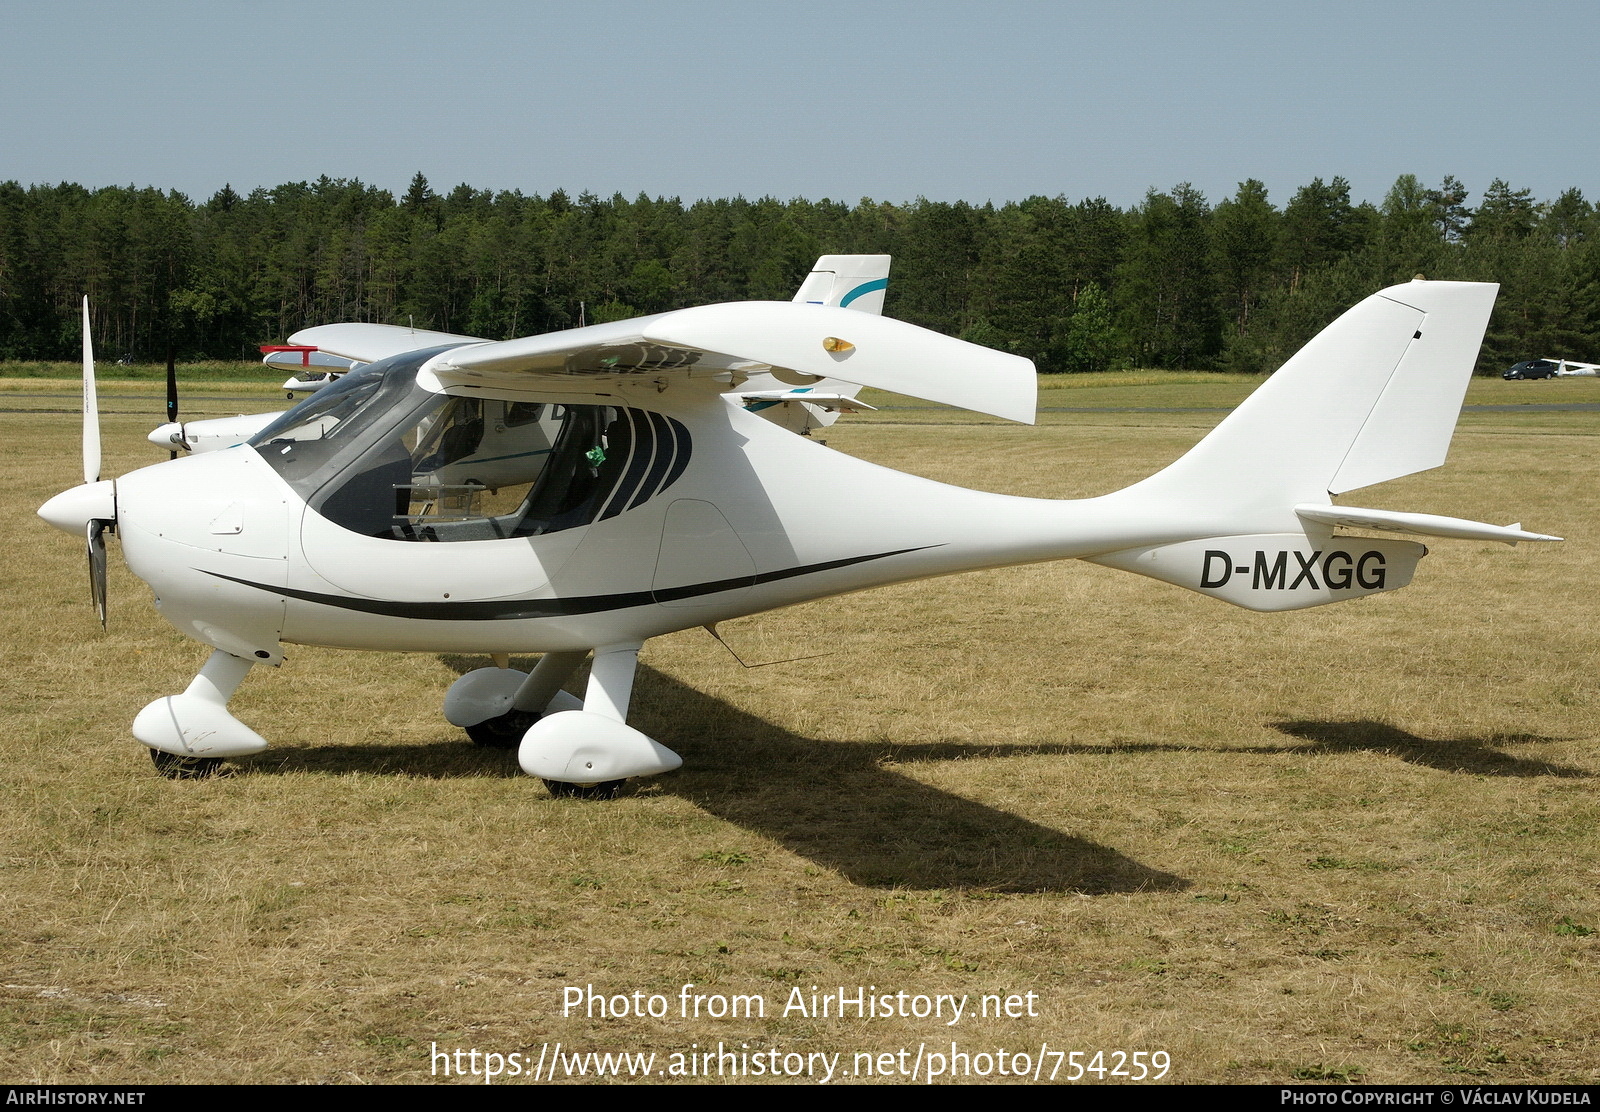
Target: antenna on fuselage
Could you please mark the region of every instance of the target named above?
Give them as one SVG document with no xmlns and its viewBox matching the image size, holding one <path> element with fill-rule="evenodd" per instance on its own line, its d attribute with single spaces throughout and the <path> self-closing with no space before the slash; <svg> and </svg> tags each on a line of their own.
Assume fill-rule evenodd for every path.
<svg viewBox="0 0 1600 1112">
<path fill-rule="evenodd" d="M 818 654 L 754 664 L 746 663 L 718 632 L 716 627 L 717 623 L 711 623 L 702 627 L 728 651 L 732 657 L 746 669 L 752 669 L 774 665 L 816 659 L 836 654 L 832 653 Z"/>
</svg>

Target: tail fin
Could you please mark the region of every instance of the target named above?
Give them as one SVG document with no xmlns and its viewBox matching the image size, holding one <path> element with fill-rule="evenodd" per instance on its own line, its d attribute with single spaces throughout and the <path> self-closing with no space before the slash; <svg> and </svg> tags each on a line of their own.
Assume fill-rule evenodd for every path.
<svg viewBox="0 0 1600 1112">
<path fill-rule="evenodd" d="M 1294 505 L 1329 502 L 1329 496 L 1442 465 L 1498 287 L 1493 284 L 1415 281 L 1381 291 L 1356 305 L 1320 332 L 1193 449 L 1169 467 L 1121 493 L 1130 498 L 1197 503 L 1224 511 L 1239 533 L 1277 531 L 1296 522 Z"/>
<path fill-rule="evenodd" d="M 891 260 L 890 255 L 828 255 L 820 257 L 792 300 L 797 303 L 819 304 L 853 309 L 874 314 L 882 313 Z"/>
<path fill-rule="evenodd" d="M 1451 518 L 1329 506 L 1334 495 L 1442 465 L 1498 287 L 1491 284 L 1417 281 L 1370 296 L 1325 328 L 1185 456 L 1159 473 L 1109 497 L 1125 509 L 1174 524 L 1189 536 L 1094 557 L 1093 562 L 1136 572 L 1256 610 L 1287 610 L 1342 600 L 1405 586 L 1426 548 L 1413 542 L 1334 536 L 1333 528 L 1344 526 L 1437 536 L 1516 541 L 1559 538 Z"/>
<path fill-rule="evenodd" d="M 805 379 L 798 383 L 769 374 L 758 374 L 745 382 L 746 408 L 768 420 L 803 435 L 835 423 L 841 411 L 850 407 L 861 386 L 832 379 Z M 820 257 L 794 297 L 792 302 L 847 308 L 876 315 L 882 314 L 891 262 L 890 255 L 827 255 Z M 803 400 L 807 394 L 820 396 L 814 403 Z"/>
</svg>

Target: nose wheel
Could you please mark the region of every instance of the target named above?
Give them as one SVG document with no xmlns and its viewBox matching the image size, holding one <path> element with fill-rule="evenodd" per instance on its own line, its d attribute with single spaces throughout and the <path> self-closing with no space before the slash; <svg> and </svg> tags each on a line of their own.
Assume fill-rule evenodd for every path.
<svg viewBox="0 0 1600 1112">
<path fill-rule="evenodd" d="M 544 779 L 544 783 L 552 797 L 600 801 L 616 799 L 625 781 L 620 779 L 592 784 L 580 784 Z"/>
<path fill-rule="evenodd" d="M 506 750 L 515 749 L 520 743 L 527 729 L 541 718 L 540 713 L 513 709 L 505 713 L 478 723 L 465 726 L 465 731 L 475 745 L 486 748 Z"/>
<path fill-rule="evenodd" d="M 155 749 L 149 749 L 154 766 L 164 778 L 178 780 L 194 780 L 211 778 L 219 772 L 224 760 L 220 758 L 182 756 Z"/>
</svg>

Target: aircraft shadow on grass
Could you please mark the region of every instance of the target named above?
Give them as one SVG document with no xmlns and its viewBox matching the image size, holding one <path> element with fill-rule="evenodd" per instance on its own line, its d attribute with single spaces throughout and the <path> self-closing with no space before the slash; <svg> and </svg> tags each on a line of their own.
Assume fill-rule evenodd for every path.
<svg viewBox="0 0 1600 1112">
<path fill-rule="evenodd" d="M 640 664 L 632 713 L 642 728 L 686 756 L 684 769 L 641 783 L 640 790 L 676 795 L 720 818 L 768 838 L 861 886 L 921 889 L 973 889 L 1015 893 L 1069 891 L 1096 894 L 1184 890 L 1189 881 L 1144 865 L 1115 850 L 927 785 L 885 766 L 890 764 L 1079 752 L 1082 748 L 1066 745 L 997 747 L 943 742 L 903 745 L 840 743 L 799 736 Z M 453 742 L 439 745 L 279 746 L 249 764 L 255 772 L 390 772 L 423 777 L 520 777 L 514 753 Z M 482 662 L 469 658 L 443 657 L 449 667 L 464 672 Z"/>
<path fill-rule="evenodd" d="M 641 783 L 639 788 L 678 796 L 733 824 L 749 829 L 862 886 L 922 889 L 964 888 L 1016 893 L 1062 891 L 1101 894 L 1184 890 L 1189 881 L 1139 863 L 1118 851 L 935 788 L 893 770 L 893 764 L 1017 756 L 1106 754 L 1149 750 L 1194 751 L 1193 745 L 1161 744 L 988 746 L 948 742 L 870 745 L 803 737 L 641 664 L 634 709 L 641 727 L 688 758 L 679 772 Z M 1377 752 L 1443 771 L 1482 775 L 1587 777 L 1585 770 L 1507 755 L 1501 747 L 1553 740 L 1529 734 L 1434 741 L 1376 721 L 1326 722 L 1294 721 L 1273 724 L 1281 732 L 1314 744 L 1232 750 L 1244 754 Z M 251 764 L 256 771 L 377 772 L 439 778 L 523 778 L 512 753 L 452 742 L 433 745 L 283 746 Z M 459 674 L 478 665 L 475 658 L 446 656 L 441 661 Z"/>
<path fill-rule="evenodd" d="M 1280 732 L 1316 743 L 1297 751 L 1309 753 L 1343 753 L 1367 751 L 1391 755 L 1407 762 L 1443 771 L 1490 776 L 1525 777 L 1588 778 L 1594 774 L 1583 769 L 1516 757 L 1501 751 L 1506 747 L 1564 740 L 1531 734 L 1503 734 L 1435 740 L 1418 737 L 1386 723 L 1369 720 L 1337 722 L 1319 721 L 1292 721 L 1273 724 Z"/>
</svg>

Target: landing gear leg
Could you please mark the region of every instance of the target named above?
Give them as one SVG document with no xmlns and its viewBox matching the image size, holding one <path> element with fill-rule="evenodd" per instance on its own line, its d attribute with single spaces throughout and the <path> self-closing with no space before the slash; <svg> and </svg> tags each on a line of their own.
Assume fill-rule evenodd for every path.
<svg viewBox="0 0 1600 1112">
<path fill-rule="evenodd" d="M 583 705 L 584 711 L 603 715 L 620 723 L 625 723 L 641 643 L 596 649 Z M 554 797 L 599 800 L 614 799 L 624 784 L 623 778 L 588 784 L 581 784 L 546 778 L 543 782 Z"/>
<path fill-rule="evenodd" d="M 447 696 L 447 717 L 461 725 L 475 744 L 488 748 L 511 749 L 517 746 L 528 729 L 552 708 L 552 701 L 565 702 L 561 688 L 587 656 L 587 651 L 546 653 L 527 675 L 505 668 L 483 669 L 462 678 Z M 578 705 L 576 698 L 567 696 L 573 709 Z"/>
<path fill-rule="evenodd" d="M 637 665 L 637 655 L 642 647 L 640 642 L 596 648 L 584 701 L 585 712 L 601 714 L 618 722 L 625 722 Z"/>
<path fill-rule="evenodd" d="M 545 653 L 540 659 L 519 688 L 512 702 L 513 710 L 543 714 L 568 680 L 589 654 L 585 651 Z"/>
</svg>

